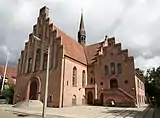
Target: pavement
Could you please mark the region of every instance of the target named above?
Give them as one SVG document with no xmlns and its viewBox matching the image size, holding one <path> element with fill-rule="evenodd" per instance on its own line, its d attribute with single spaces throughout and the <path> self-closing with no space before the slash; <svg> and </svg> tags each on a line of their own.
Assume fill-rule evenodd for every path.
<svg viewBox="0 0 160 118">
<path fill-rule="evenodd" d="M 73 107 L 55 108 L 47 108 L 46 113 L 47 113 L 46 118 L 160 118 L 160 109 L 148 108 L 150 107 L 145 106 L 138 108 L 123 108 L 111 107 L 93 106 L 71 106 Z M 18 108 L 14 108 L 10 105 L 0 105 L 0 112 L 1 116 L 0 117 L 3 116 L 2 118 L 20 118 L 25 116 L 25 118 L 40 118 L 42 113 L 42 109 L 40 108 Z"/>
</svg>

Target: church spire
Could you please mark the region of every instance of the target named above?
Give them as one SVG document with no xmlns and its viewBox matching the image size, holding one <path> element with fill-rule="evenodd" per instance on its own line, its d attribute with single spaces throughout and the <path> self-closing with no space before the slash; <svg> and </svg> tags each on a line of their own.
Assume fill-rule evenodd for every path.
<svg viewBox="0 0 160 118">
<path fill-rule="evenodd" d="M 83 11 L 81 11 L 81 16 L 79 29 L 78 34 L 78 42 L 84 46 L 86 41 L 85 42 L 86 36 L 86 34 L 84 26 L 83 13 Z"/>
</svg>

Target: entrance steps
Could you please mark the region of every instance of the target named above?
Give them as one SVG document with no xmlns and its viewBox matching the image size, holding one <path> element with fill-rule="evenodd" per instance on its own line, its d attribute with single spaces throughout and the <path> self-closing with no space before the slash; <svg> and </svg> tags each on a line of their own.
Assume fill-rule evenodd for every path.
<svg viewBox="0 0 160 118">
<path fill-rule="evenodd" d="M 43 103 L 41 101 L 37 100 L 25 100 L 23 101 L 22 101 L 14 105 L 13 106 L 13 107 L 18 108 L 42 108 L 43 107 Z"/>
</svg>

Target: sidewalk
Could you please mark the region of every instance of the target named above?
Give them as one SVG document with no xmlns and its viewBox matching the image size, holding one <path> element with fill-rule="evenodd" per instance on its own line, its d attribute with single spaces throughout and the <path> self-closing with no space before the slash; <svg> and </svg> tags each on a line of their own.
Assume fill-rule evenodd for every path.
<svg viewBox="0 0 160 118">
<path fill-rule="evenodd" d="M 144 110 L 145 108 L 145 106 L 140 108 L 124 108 L 110 107 L 92 106 L 73 106 L 73 107 L 55 108 L 47 108 L 46 111 L 47 118 L 49 117 L 62 118 L 102 118 L 106 117 L 108 118 L 112 118 L 118 115 L 121 115 L 122 117 L 122 113 L 124 115 L 130 114 L 132 116 L 136 115 L 134 114 L 136 113 Z M 28 116 L 26 115 L 40 117 L 42 114 L 42 108 L 22 108 L 5 107 L 4 110 L 13 112 L 14 114 Z M 133 112 L 132 113 L 132 114 L 129 113 Z"/>
<path fill-rule="evenodd" d="M 16 115 L 19 116 L 28 116 L 37 117 L 35 118 L 40 117 L 42 116 L 42 110 L 40 109 L 26 109 L 12 108 L 3 108 L 3 110 L 11 112 Z M 51 117 L 61 118 L 65 118 L 63 117 L 68 118 L 75 118 L 73 117 L 65 115 L 65 117 L 63 113 L 63 115 L 56 114 L 52 112 L 48 111 L 48 110 L 47 108 L 46 113 L 47 118 L 50 116 L 50 117 L 53 116 Z"/>
</svg>

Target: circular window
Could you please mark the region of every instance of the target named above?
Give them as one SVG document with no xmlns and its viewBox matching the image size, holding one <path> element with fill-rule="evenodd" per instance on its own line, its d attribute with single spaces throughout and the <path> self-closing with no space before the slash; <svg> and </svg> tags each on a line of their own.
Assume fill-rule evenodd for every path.
<svg viewBox="0 0 160 118">
<path fill-rule="evenodd" d="M 103 85 L 103 82 L 101 82 L 100 85 Z"/>
<path fill-rule="evenodd" d="M 124 84 L 128 84 L 128 80 L 123 81 L 126 83 Z"/>
</svg>

